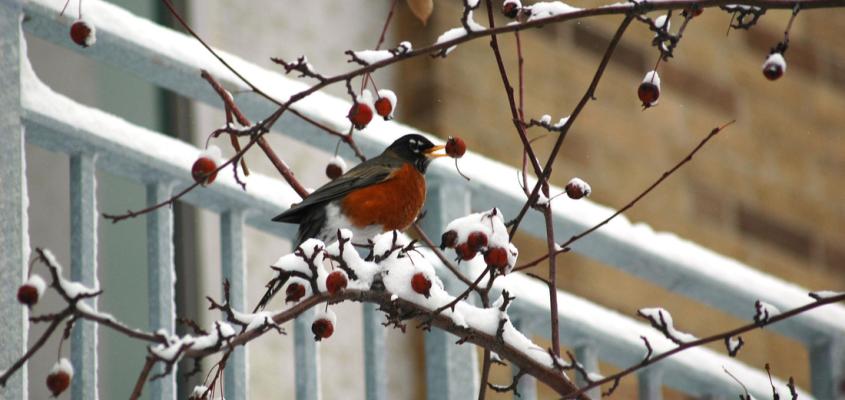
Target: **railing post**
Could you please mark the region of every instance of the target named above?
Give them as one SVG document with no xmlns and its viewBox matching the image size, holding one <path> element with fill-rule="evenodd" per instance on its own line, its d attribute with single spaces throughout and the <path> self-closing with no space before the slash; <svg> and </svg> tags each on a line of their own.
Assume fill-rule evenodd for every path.
<svg viewBox="0 0 845 400">
<path fill-rule="evenodd" d="M 811 382 L 812 392 L 815 397 L 821 399 L 840 399 L 845 398 L 845 388 L 841 385 L 845 385 L 845 340 L 841 337 L 837 337 L 813 344 L 808 348 L 809 352 L 811 368 Z"/>
<path fill-rule="evenodd" d="M 220 223 L 221 263 L 223 279 L 229 281 L 229 296 L 230 305 L 236 309 L 243 312 L 246 308 L 246 281 L 244 239 L 243 233 L 244 215 L 242 211 L 236 210 L 230 210 L 221 214 Z M 248 373 L 246 347 L 240 346 L 233 351 L 228 360 L 224 378 L 225 398 L 233 400 L 245 399 L 249 398 L 248 393 L 247 379 Z"/>
<path fill-rule="evenodd" d="M 381 314 L 377 309 L 377 305 L 364 302 L 363 307 L 364 360 L 365 364 L 364 368 L 365 372 L 366 394 L 366 400 L 387 400 L 386 387 L 387 373 L 385 363 L 385 330 L 381 323 Z"/>
<path fill-rule="evenodd" d="M 316 400 L 320 399 L 319 360 L 319 345 L 314 339 L 311 329 L 311 324 L 315 314 L 314 308 L 312 308 L 300 314 L 294 321 L 294 357 L 296 388 L 296 400 Z"/>
<path fill-rule="evenodd" d="M 530 375 L 526 374 L 522 376 L 517 384 L 518 397 L 514 392 L 514 399 L 525 400 L 537 400 L 537 383 L 535 378 Z M 533 324 L 529 323 L 528 318 L 521 318 L 515 319 L 511 318 L 515 328 L 530 338 L 534 328 Z M 515 374 L 519 373 L 519 369 L 515 367 L 512 367 L 512 373 Z"/>
<path fill-rule="evenodd" d="M 597 350 L 594 344 L 589 342 L 584 342 L 576 345 L 575 348 L 575 355 L 579 363 L 581 363 L 586 371 L 590 373 L 599 373 L 599 363 Z M 586 392 L 587 396 L 592 399 L 601 399 L 601 388 L 597 387 Z M 581 374 L 576 374 L 576 384 L 580 387 L 586 386 L 588 383 Z"/>
<path fill-rule="evenodd" d="M 173 213 L 171 207 L 165 206 L 147 214 L 148 271 L 149 311 L 149 324 L 152 331 L 163 330 L 171 335 L 175 333 L 175 279 L 173 237 Z M 175 378 L 178 372 L 174 369 L 168 376 L 150 382 L 150 398 L 175 400 L 177 395 Z M 147 205 L 152 205 L 168 199 L 171 195 L 171 183 L 151 183 L 146 186 Z M 162 366 L 158 366 L 154 373 L 163 372 Z"/>
<path fill-rule="evenodd" d="M 92 288 L 99 287 L 97 275 L 97 223 L 95 154 L 75 154 L 70 156 L 70 229 L 71 279 Z M 98 325 L 90 321 L 78 321 L 74 326 L 71 337 L 71 361 L 75 372 L 72 384 L 72 398 L 76 400 L 96 399 L 98 391 L 97 367 L 98 363 L 97 345 L 98 339 Z M 97 298 L 84 300 L 92 309 L 97 310 Z"/>
<path fill-rule="evenodd" d="M 638 398 L 641 400 L 662 400 L 662 371 L 658 368 L 652 368 L 654 367 L 641 370 L 641 372 L 637 373 L 638 383 Z"/>
<path fill-rule="evenodd" d="M 28 310 L 16 301 L 17 288 L 23 281 L 26 274 L 29 255 L 27 208 L 28 199 L 26 190 L 24 133 L 21 118 L 21 98 L 20 69 L 21 57 L 27 57 L 21 51 L 20 43 L 22 39 L 20 27 L 23 3 L 14 0 L 0 2 L 0 71 L 0 129 L 0 138 L 3 144 L 0 148 L 0 221 L 0 296 L 0 337 L 3 341 L 0 351 L 0 368 L 6 368 L 16 361 L 27 349 Z M 0 390 L 0 398 L 15 399 L 27 399 L 27 368 L 21 368 Z"/>
<path fill-rule="evenodd" d="M 456 338 L 447 332 L 437 329 L 433 329 L 425 335 L 427 390 L 428 400 L 451 400 L 475 398 L 478 394 L 479 374 L 475 349 L 473 345 L 459 345 L 455 343 Z M 439 240 L 443 230 L 451 220 L 464 216 L 470 212 L 470 192 L 464 181 L 447 182 L 440 177 L 430 176 L 429 181 L 426 206 L 426 215 L 422 222 L 424 231 L 435 240 Z M 449 293 L 458 293 L 467 287 L 457 278 L 444 274 L 441 279 Z"/>
</svg>

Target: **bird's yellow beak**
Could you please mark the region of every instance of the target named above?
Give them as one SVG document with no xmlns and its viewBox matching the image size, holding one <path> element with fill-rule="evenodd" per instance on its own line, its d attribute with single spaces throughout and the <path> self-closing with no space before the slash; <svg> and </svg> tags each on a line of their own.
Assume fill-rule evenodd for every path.
<svg viewBox="0 0 845 400">
<path fill-rule="evenodd" d="M 439 153 L 435 154 L 434 152 L 445 149 L 445 145 L 436 145 L 424 151 L 424 153 L 428 158 L 433 159 L 447 156 L 447 154 L 445 153 Z"/>
</svg>

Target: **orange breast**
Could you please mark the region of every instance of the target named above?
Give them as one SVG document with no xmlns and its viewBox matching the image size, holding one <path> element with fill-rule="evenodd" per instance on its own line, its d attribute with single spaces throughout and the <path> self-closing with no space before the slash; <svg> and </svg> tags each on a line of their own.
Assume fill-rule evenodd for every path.
<svg viewBox="0 0 845 400">
<path fill-rule="evenodd" d="M 344 198 L 341 204 L 342 211 L 346 216 L 356 227 L 361 228 L 370 225 L 382 225 L 385 230 L 402 230 L 408 227 L 414 221 L 424 204 L 426 192 L 424 178 L 420 172 L 410 164 L 406 164 L 383 182 L 364 188 L 353 191 Z"/>
</svg>

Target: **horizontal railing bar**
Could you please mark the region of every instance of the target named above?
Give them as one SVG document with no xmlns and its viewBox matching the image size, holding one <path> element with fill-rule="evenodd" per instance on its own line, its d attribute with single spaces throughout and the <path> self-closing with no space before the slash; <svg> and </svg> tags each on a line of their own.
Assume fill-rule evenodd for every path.
<svg viewBox="0 0 845 400">
<path fill-rule="evenodd" d="M 81 105 L 53 91 L 38 81 L 26 65 L 22 80 L 25 89 L 23 93 L 24 115 L 29 140 L 34 144 L 58 151 L 70 152 L 83 148 L 98 154 L 98 165 L 111 172 L 137 180 L 149 181 L 156 176 L 159 180 L 188 182 L 192 160 L 199 154 L 199 150 L 190 145 L 134 125 L 104 112 Z M 559 302 L 568 306 L 561 308 L 561 337 L 565 340 L 577 340 L 585 337 L 595 341 L 600 358 L 619 366 L 637 363 L 643 355 L 639 334 L 648 336 L 657 350 L 665 349 L 668 343 L 648 327 L 583 299 L 558 291 Z M 249 177 L 247 192 L 242 191 L 229 174 L 221 173 L 214 184 L 185 197 L 188 202 L 220 212 L 233 208 L 253 211 L 248 219 L 256 227 L 272 234 L 288 237 L 294 233 L 283 224 L 266 224 L 269 216 L 297 198 L 280 180 L 254 174 Z M 712 382 L 729 384 L 719 366 L 726 365 L 749 386 L 753 394 L 763 393 L 760 385 L 761 373 L 706 349 L 694 349 L 663 361 L 671 372 L 667 372 L 667 384 L 686 392 L 713 393 Z M 540 283 L 521 274 L 512 274 L 501 280 L 517 298 L 511 309 L 513 314 L 529 320 L 524 326 L 532 326 L 535 334 L 548 334 L 548 298 L 538 294 L 548 293 Z"/>
<path fill-rule="evenodd" d="M 29 69 L 23 72 L 23 85 L 24 121 L 27 128 L 27 142 L 55 151 L 73 153 L 82 150 L 98 153 L 97 164 L 103 171 L 147 183 L 162 181 L 175 182 L 174 187 L 176 191 L 192 183 L 190 171 L 193 161 L 200 155 L 200 150 L 191 145 L 135 125 L 97 109 L 79 104 L 47 87 Z M 182 198 L 188 203 L 220 213 L 233 209 L 249 210 L 246 214 L 246 222 L 259 229 L 278 236 L 291 238 L 295 233 L 293 225 L 270 222 L 270 217 L 300 199 L 287 185 L 278 180 L 256 173 L 245 178 L 249 190 L 245 191 L 235 182 L 230 169 L 224 169 L 219 174 L 213 185 L 193 190 Z M 108 212 L 119 213 L 125 210 L 100 210 Z"/>
<path fill-rule="evenodd" d="M 623 368 L 639 363 L 645 355 L 646 351 L 640 336 L 647 336 L 656 354 L 669 350 L 675 345 L 650 326 L 581 298 L 559 290 L 557 294 L 559 303 L 560 337 L 564 345 L 574 348 L 588 340 L 597 352 L 598 358 L 618 367 Z M 750 367 L 738 361 L 704 347 L 698 347 L 684 351 L 660 361 L 658 365 L 664 371 L 663 384 L 692 395 L 721 394 L 736 398 L 737 392 L 736 383 L 722 370 L 722 366 L 726 367 L 748 387 L 751 394 L 758 398 L 771 397 L 771 388 L 766 373 Z M 526 324 L 532 330 L 524 333 L 549 338 L 550 324 L 547 317 L 549 306 L 548 290 L 545 284 L 522 274 L 517 273 L 508 275 L 496 281 L 494 293 L 504 288 L 516 298 L 510 308 L 509 314 L 522 318 L 535 317 L 532 323 Z M 782 393 L 788 393 L 785 383 L 776 379 L 775 383 Z M 800 398 L 810 398 L 811 395 L 799 389 Z"/>
<path fill-rule="evenodd" d="M 746 319 L 754 301 L 759 299 L 785 309 L 799 306 L 808 300 L 807 290 L 757 271 L 746 265 L 665 233 L 655 233 L 644 225 L 632 225 L 622 217 L 574 245 L 575 251 Z M 82 50 L 67 40 L 69 17 L 57 17 L 61 4 L 47 0 L 30 0 L 25 7 L 27 17 L 23 27 L 29 32 L 46 39 L 82 51 L 91 58 L 113 64 L 138 74 L 144 79 L 189 97 L 220 106 L 214 94 L 199 77 L 199 69 L 206 68 L 227 86 L 245 92 L 234 96 L 242 107 L 253 118 L 264 118 L 275 109 L 274 105 L 252 93 L 192 38 L 140 18 L 116 6 L 97 0 L 86 2 L 86 16 L 98 28 L 97 46 Z M 473 208 L 480 209 L 496 206 L 502 208 L 506 215 L 513 215 L 524 201 L 524 195 L 517 185 L 515 168 L 469 153 L 462 161 L 462 170 L 473 180 L 467 184 L 475 191 Z M 774 325 L 772 329 L 810 344 L 845 332 L 845 307 L 832 305 Z M 574 202 L 562 196 L 555 201 L 555 222 L 559 240 L 592 226 L 614 211 L 585 200 Z M 281 72 L 264 69 L 225 52 L 221 52 L 228 62 L 275 98 L 283 100 L 306 88 L 305 84 L 283 77 Z M 342 132 L 349 127 L 345 117 L 349 102 L 318 92 L 295 104 L 294 109 L 323 124 Z M 286 135 L 320 148 L 333 149 L 337 140 L 287 112 L 280 122 Z M 373 154 L 399 135 L 415 129 L 393 122 L 378 122 L 355 137 L 366 153 Z M 521 226 L 527 233 L 540 237 L 545 234 L 542 220 L 532 214 Z M 453 167 L 435 163 L 429 173 L 448 179 L 458 179 Z M 351 158 L 346 146 L 340 146 L 344 155 Z M 501 183 L 513 176 L 512 186 Z M 562 189 L 556 187 L 551 190 L 556 193 Z"/>
</svg>

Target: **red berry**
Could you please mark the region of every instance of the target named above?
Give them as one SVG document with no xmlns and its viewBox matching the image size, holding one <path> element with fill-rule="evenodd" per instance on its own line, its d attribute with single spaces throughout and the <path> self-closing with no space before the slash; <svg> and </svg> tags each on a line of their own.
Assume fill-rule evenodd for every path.
<svg viewBox="0 0 845 400">
<path fill-rule="evenodd" d="M 785 71 L 786 67 L 786 62 L 782 54 L 778 52 L 774 52 L 768 56 L 763 66 L 763 73 L 766 78 L 772 81 L 779 79 Z"/>
<path fill-rule="evenodd" d="M 506 17 L 511 18 L 515 18 L 519 11 L 519 6 L 517 2 L 509 1 L 504 3 L 502 8 L 502 12 Z"/>
<path fill-rule="evenodd" d="M 414 274 L 411 280 L 411 285 L 413 290 L 418 293 L 423 295 L 427 298 L 430 297 L 430 290 L 432 286 L 432 281 L 423 273 L 419 272 Z"/>
<path fill-rule="evenodd" d="M 59 370 L 51 373 L 47 376 L 46 381 L 46 385 L 53 395 L 55 397 L 59 396 L 62 393 L 69 387 L 71 380 L 71 376 L 67 372 L 63 370 Z"/>
<path fill-rule="evenodd" d="M 465 154 L 466 150 L 466 144 L 461 138 L 457 137 L 449 137 L 449 138 L 445 146 L 445 150 L 448 155 L 453 158 L 461 158 Z"/>
<path fill-rule="evenodd" d="M 20 303 L 26 305 L 30 307 L 34 305 L 38 302 L 39 298 L 39 290 L 32 284 L 27 283 L 19 287 L 17 294 L 17 298 Z"/>
<path fill-rule="evenodd" d="M 393 110 L 393 105 L 389 99 L 385 97 L 380 97 L 375 103 L 376 112 L 386 120 L 391 119 L 391 114 Z"/>
<path fill-rule="evenodd" d="M 507 249 L 499 247 L 495 247 L 490 249 L 484 254 L 484 258 L 485 262 L 488 266 L 496 268 L 503 272 L 508 265 L 508 258 Z"/>
<path fill-rule="evenodd" d="M 346 288 L 348 282 L 347 277 L 345 272 L 341 270 L 335 270 L 330 273 L 327 277 L 326 282 L 326 287 L 329 294 L 333 295 L 341 290 Z"/>
<path fill-rule="evenodd" d="M 441 237 L 441 242 L 440 246 L 441 250 L 447 248 L 452 248 L 457 244 L 458 235 L 456 231 L 451 230 L 444 233 Z"/>
<path fill-rule="evenodd" d="M 468 244 L 470 249 L 474 252 L 480 251 L 484 247 L 486 247 L 488 243 L 488 239 L 485 233 L 478 231 L 476 231 L 469 234 L 468 238 L 466 243 Z"/>
<path fill-rule="evenodd" d="M 285 302 L 296 302 L 300 300 L 305 294 L 305 288 L 302 284 L 298 283 L 290 283 L 286 289 L 286 295 Z"/>
<path fill-rule="evenodd" d="M 365 128 L 372 119 L 373 115 L 373 111 L 369 105 L 364 103 L 358 103 L 356 102 L 351 108 L 348 114 L 348 118 L 355 127 L 355 128 L 360 130 Z"/>
<path fill-rule="evenodd" d="M 343 174 L 343 170 L 342 167 L 337 164 L 333 163 L 329 163 L 326 168 L 325 172 L 327 177 L 333 180 L 338 178 L 339 177 Z"/>
<path fill-rule="evenodd" d="M 76 20 L 71 26 L 69 34 L 73 42 L 82 47 L 87 47 L 91 46 L 94 42 L 93 31 L 92 27 L 85 22 L 81 20 Z"/>
<path fill-rule="evenodd" d="M 642 82 L 638 89 L 637 93 L 639 98 L 643 104 L 644 107 L 650 107 L 656 103 L 660 95 L 660 90 L 658 86 L 653 83 L 649 82 Z"/>
<path fill-rule="evenodd" d="M 191 170 L 193 178 L 196 182 L 202 184 L 203 186 L 211 184 L 215 180 L 217 173 L 216 171 L 217 167 L 216 162 L 212 159 L 205 156 L 201 156 L 194 163 Z"/>
<path fill-rule="evenodd" d="M 461 259 L 467 261 L 473 259 L 476 255 L 477 252 L 471 248 L 467 242 L 459 244 L 455 247 L 455 251 L 460 258 Z"/>
<path fill-rule="evenodd" d="M 579 199 L 590 195 L 591 191 L 590 187 L 587 183 L 582 180 L 578 178 L 574 178 L 565 186 L 565 190 L 568 196 L 572 199 Z"/>
<path fill-rule="evenodd" d="M 328 338 L 332 336 L 334 330 L 333 323 L 328 319 L 322 318 L 314 321 L 311 328 L 312 332 L 315 336 L 314 339 L 317 341 Z"/>
</svg>

